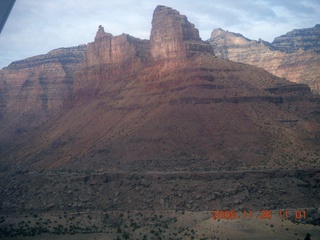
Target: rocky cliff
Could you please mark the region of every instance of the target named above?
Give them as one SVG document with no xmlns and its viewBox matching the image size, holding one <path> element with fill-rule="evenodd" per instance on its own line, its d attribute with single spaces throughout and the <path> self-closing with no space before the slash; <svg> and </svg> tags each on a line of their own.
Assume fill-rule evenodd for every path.
<svg viewBox="0 0 320 240">
<path fill-rule="evenodd" d="M 150 48 L 150 40 L 142 40 L 131 36 L 127 34 L 123 34 L 118 36 L 114 36 L 110 33 L 106 33 L 103 27 L 100 25 L 94 41 L 88 44 L 84 60 L 84 66 L 75 74 L 76 78 L 74 89 L 75 87 L 75 92 L 83 90 L 81 94 L 76 95 L 82 99 L 98 90 L 99 90 L 106 80 L 111 78 L 131 72 L 133 72 L 138 69 L 147 64 L 151 57 Z"/>
<path fill-rule="evenodd" d="M 198 29 L 196 29 L 194 25 L 188 21 L 186 16 L 182 15 L 177 11 L 173 9 L 163 6 L 158 6 L 155 10 L 153 15 L 151 35 L 150 39 L 151 43 L 151 49 L 152 57 L 157 60 L 175 58 L 179 57 L 182 58 L 189 57 L 198 52 L 207 52 L 211 53 L 213 51 L 208 44 L 200 39 Z"/>
<path fill-rule="evenodd" d="M 60 108 L 64 101 L 71 98 L 71 96 L 73 89 L 74 73 L 79 69 L 84 61 L 84 54 L 86 50 L 86 45 L 80 45 L 82 46 L 67 48 L 62 48 L 50 51 L 49 53 L 14 62 L 4 69 L 0 70 L 0 87 L 1 99 L 4 99 L 2 111 L 17 112 L 22 113 L 30 110 L 35 111 L 42 111 L 46 113 L 51 113 Z"/>
<path fill-rule="evenodd" d="M 148 59 L 150 50 L 149 44 L 149 40 L 142 40 L 131 36 L 126 34 L 123 34 L 119 36 L 114 36 L 111 34 L 105 32 L 103 27 L 100 25 L 97 33 L 94 42 L 88 44 L 88 50 L 85 57 L 85 67 L 91 67 L 99 65 L 113 65 L 122 63 L 127 62 L 132 62 L 132 63 L 137 61 L 144 62 Z"/>
<path fill-rule="evenodd" d="M 275 38 L 272 44 L 274 46 L 279 50 L 283 52 L 290 53 L 292 53 L 300 50 L 301 49 L 304 51 L 313 51 L 317 53 L 320 53 L 320 24 L 318 24 L 314 26 L 316 27 L 311 28 L 301 29 L 296 29 L 287 33 L 287 34 Z"/>
<path fill-rule="evenodd" d="M 14 62 L 4 69 L 0 70 L 0 125 L 2 126 L 0 132 L 0 152 L 8 149 L 7 145 L 16 138 L 20 138 L 29 133 L 41 123 L 60 110 L 64 106 L 70 103 L 74 86 L 74 74 L 82 65 L 84 61 L 84 54 L 86 50 L 86 45 L 82 45 L 77 47 L 63 48 L 53 50 L 46 54 Z"/>
<path fill-rule="evenodd" d="M 208 54 L 213 55 L 213 51 L 210 44 L 200 39 L 198 30 L 193 24 L 188 21 L 186 16 L 182 15 L 177 11 L 171 8 L 164 6 L 159 6 L 154 10 L 150 40 L 142 40 L 131 36 L 127 34 L 123 34 L 119 36 L 114 36 L 110 33 L 106 33 L 103 27 L 100 25 L 93 43 L 89 43 L 85 57 L 85 67 L 76 73 L 75 90 L 75 99 L 82 99 L 92 95 L 96 96 L 99 91 L 104 88 L 103 86 L 107 80 L 122 75 L 134 73 L 140 69 L 156 62 L 161 62 L 170 68 L 182 63 L 196 54 Z"/>
<path fill-rule="evenodd" d="M 30 141 L 17 140 L 17 148 L 13 147 L 12 156 L 21 165 L 40 169 L 44 168 L 111 169 L 115 171 L 161 171 L 170 170 L 239 169 L 244 168 L 279 167 L 279 158 L 284 162 L 301 166 L 314 165 L 319 149 L 315 144 L 320 130 L 317 124 L 317 108 L 318 100 L 310 93 L 310 89 L 304 84 L 296 85 L 283 79 L 278 78 L 259 68 L 215 57 L 210 45 L 199 38 L 198 31 L 187 19 L 177 11 L 163 6 L 159 6 L 154 10 L 150 40 L 141 40 L 125 34 L 114 36 L 108 33 L 100 26 L 93 42 L 88 44 L 82 68 L 75 73 L 71 104 L 53 116 L 26 137 Z M 249 40 L 236 36 L 245 44 L 252 44 Z M 301 149 L 300 144 L 308 147 Z"/>
<path fill-rule="evenodd" d="M 319 68 L 320 56 L 319 52 L 320 40 L 320 25 L 316 25 L 314 28 L 295 30 L 277 38 L 271 43 L 259 39 L 259 41 L 250 40 L 239 34 L 234 33 L 218 29 L 213 30 L 211 37 L 209 41 L 212 45 L 216 55 L 225 58 L 235 61 L 258 66 L 263 68 L 271 73 L 289 80 L 295 82 L 308 84 L 314 92 L 320 92 L 320 72 Z"/>
<path fill-rule="evenodd" d="M 46 60 L 48 55 L 30 59 L 38 60 L 16 63 L 3 71 L 0 83 L 2 94 L 0 100 L 6 111 L 2 117 L 8 121 L 0 121 L 0 188 L 0 211 L 6 217 L 0 216 L 0 234 L 15 237 L 9 233 L 24 235 L 25 223 L 30 220 L 26 216 L 32 216 L 30 234 L 39 229 L 38 234 L 50 225 L 50 232 L 61 233 L 61 224 L 65 221 L 66 232 L 75 233 L 93 225 L 93 231 L 109 231 L 109 228 L 97 228 L 96 223 L 110 223 L 118 233 L 127 231 L 138 223 L 127 224 L 120 215 L 126 214 L 130 218 L 135 215 L 141 219 L 141 231 L 151 232 L 151 225 L 158 226 L 143 218 L 140 212 L 153 211 L 165 210 L 172 213 L 176 210 L 209 211 L 214 206 L 220 209 L 297 209 L 306 209 L 318 207 L 319 192 L 320 118 L 320 98 L 310 92 L 310 88 L 304 84 L 296 84 L 275 76 L 260 68 L 232 61 L 214 56 L 211 46 L 201 40 L 195 27 L 176 11 L 167 7 L 160 6 L 155 9 L 150 40 L 141 40 L 127 35 L 113 36 L 100 27 L 93 42 L 78 49 L 79 57 L 63 62 L 61 57 Z M 64 66 L 69 66 L 73 87 L 64 98 L 71 98 L 66 106 L 47 114 L 45 120 L 39 122 L 42 113 L 55 109 L 56 103 L 61 103 L 56 86 L 68 79 Z M 26 105 L 33 113 L 33 117 L 26 122 L 23 108 L 17 103 L 26 89 L 20 86 L 26 81 L 26 73 L 33 73 L 26 87 L 30 91 L 21 102 L 38 101 L 38 105 Z M 45 88 L 50 97 L 45 105 L 37 94 L 44 94 Z M 237 39 L 244 44 L 254 44 L 238 34 Z M 99 211 L 103 211 L 103 219 L 95 219 Z M 41 82 L 45 82 L 49 87 L 42 88 Z M 158 219 L 170 219 L 165 214 Z M 81 220 L 77 217 L 82 214 L 87 217 Z M 7 133 L 12 138 L 5 138 L 3 132 Z M 19 220 L 9 216 L 19 216 L 23 216 Z M 168 225 L 163 223 L 164 228 L 168 231 Z M 268 43 L 260 42 L 266 48 Z"/>
</svg>

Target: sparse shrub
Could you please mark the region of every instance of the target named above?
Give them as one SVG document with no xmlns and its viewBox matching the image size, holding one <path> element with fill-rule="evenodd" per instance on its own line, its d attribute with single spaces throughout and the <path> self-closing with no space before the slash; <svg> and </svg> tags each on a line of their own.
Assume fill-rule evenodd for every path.
<svg viewBox="0 0 320 240">
<path fill-rule="evenodd" d="M 310 239 L 311 235 L 310 233 L 307 233 L 305 238 L 303 239 L 306 240 L 311 240 L 311 237 Z"/>
<path fill-rule="evenodd" d="M 126 239 L 130 239 L 130 234 L 127 232 L 123 232 L 122 235 L 123 238 Z"/>
</svg>

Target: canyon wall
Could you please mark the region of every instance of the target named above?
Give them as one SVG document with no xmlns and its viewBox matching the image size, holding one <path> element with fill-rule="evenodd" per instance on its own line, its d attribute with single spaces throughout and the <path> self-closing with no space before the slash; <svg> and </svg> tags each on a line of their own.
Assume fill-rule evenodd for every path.
<svg viewBox="0 0 320 240">
<path fill-rule="evenodd" d="M 177 10 L 164 6 L 157 6 L 153 14 L 152 27 L 150 40 L 143 40 L 124 34 L 117 36 L 105 32 L 103 27 L 99 26 L 94 42 L 89 43 L 85 57 L 85 67 L 76 73 L 75 89 L 76 91 L 76 101 L 91 96 L 96 96 L 108 80 L 118 76 L 122 76 L 130 73 L 134 73 L 144 67 L 152 65 L 158 62 L 162 62 L 167 66 L 174 67 L 178 64 L 182 64 L 189 57 L 191 57 L 197 53 L 207 53 L 213 56 L 213 51 L 211 45 L 200 38 L 198 29 L 193 24 L 189 22 L 186 16 L 180 14 Z"/>
<path fill-rule="evenodd" d="M 77 47 L 63 48 L 53 50 L 46 54 L 33 57 L 11 63 L 8 67 L 0 70 L 0 94 L 1 112 L 8 112 L 24 113 L 30 110 L 38 112 L 40 111 L 49 114 L 61 108 L 65 100 L 70 99 L 73 91 L 74 73 L 81 68 L 84 60 L 84 54 L 86 50 L 86 45 L 81 45 Z"/>
<path fill-rule="evenodd" d="M 275 76 L 260 68 L 216 57 L 210 44 L 201 40 L 197 29 L 179 12 L 168 7 L 158 6 L 153 13 L 152 27 L 150 40 L 143 40 L 124 34 L 117 36 L 105 32 L 101 25 L 98 30 L 93 42 L 81 47 L 55 50 L 47 54 L 16 62 L 1 71 L 1 104 L 4 108 L 0 140 L 0 161 L 9 169 L 15 162 L 19 167 L 39 169 L 105 169 L 117 171 L 163 171 L 169 169 L 175 171 L 260 168 L 278 168 L 280 163 L 297 167 L 316 166 L 319 150 L 318 100 L 305 84 L 296 84 Z M 240 36 L 235 37 L 244 45 L 254 43 Z M 267 51 L 272 45 L 262 41 L 260 45 Z M 25 112 L 32 113 L 26 122 Z M 5 133 L 12 138 L 4 139 Z M 42 122 L 42 115 L 48 116 Z"/>
<path fill-rule="evenodd" d="M 243 35 L 222 30 L 223 29 L 214 29 L 209 41 L 212 45 L 217 56 L 229 59 L 235 61 L 253 65 L 260 67 L 279 77 L 282 77 L 294 82 L 308 84 L 312 90 L 319 93 L 320 91 L 320 70 L 319 66 L 320 58 L 320 25 L 317 25 L 312 28 L 294 30 L 286 34 L 276 38 L 272 43 L 267 42 L 260 39 L 258 41 L 247 39 Z"/>
</svg>

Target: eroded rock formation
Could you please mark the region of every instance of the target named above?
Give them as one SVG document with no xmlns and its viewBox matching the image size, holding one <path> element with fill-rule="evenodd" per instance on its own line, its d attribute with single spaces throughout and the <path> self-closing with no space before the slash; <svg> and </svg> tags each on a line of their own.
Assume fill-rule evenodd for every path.
<svg viewBox="0 0 320 240">
<path fill-rule="evenodd" d="M 93 94 L 95 97 L 97 93 L 101 88 L 105 81 L 114 77 L 130 73 L 134 73 L 143 67 L 154 64 L 156 62 L 163 62 L 167 66 L 175 67 L 176 65 L 185 62 L 188 57 L 192 57 L 197 53 L 207 53 L 213 56 L 213 51 L 210 44 L 201 40 L 198 31 L 193 24 L 188 21 L 186 16 L 182 15 L 177 11 L 171 8 L 163 6 L 159 6 L 154 10 L 150 40 L 142 40 L 131 36 L 127 34 L 123 34 L 119 36 L 114 36 L 110 33 L 106 33 L 103 27 L 99 26 L 94 42 L 88 44 L 85 60 L 85 67 L 80 70 L 76 75 L 75 89 L 80 91 L 76 94 L 77 98 L 84 98 Z"/>
<path fill-rule="evenodd" d="M 313 51 L 317 53 L 320 53 L 320 24 L 316 24 L 314 28 L 296 29 L 292 31 L 291 31 L 284 35 L 275 38 L 272 44 L 274 46 L 282 52 L 291 53 L 298 51 L 301 49 L 304 51 Z"/>
<path fill-rule="evenodd" d="M 88 45 L 83 68 L 76 73 L 75 91 L 82 89 L 84 90 L 82 98 L 89 95 L 101 87 L 100 85 L 104 83 L 108 79 L 134 71 L 140 68 L 150 60 L 150 40 L 142 40 L 131 36 L 127 34 L 124 34 L 117 36 L 105 32 L 103 27 L 99 26 L 94 42 L 89 43 Z"/>
<path fill-rule="evenodd" d="M 163 6 L 158 6 L 155 10 L 153 15 L 151 35 L 150 39 L 152 47 L 151 49 L 152 57 L 156 60 L 175 58 L 179 57 L 182 58 L 189 57 L 198 52 L 207 52 L 212 53 L 212 50 L 208 44 L 200 39 L 198 29 L 196 29 L 194 25 L 188 21 L 186 16 L 182 15 L 177 11 L 173 9 Z"/>
<path fill-rule="evenodd" d="M 2 94 L 2 105 L 10 106 L 14 102 L 18 113 L 27 106 L 35 106 L 33 118 L 38 119 L 40 113 L 48 111 L 69 98 L 68 105 L 44 123 L 27 137 L 30 141 L 18 138 L 19 147 L 10 151 L 16 153 L 9 156 L 35 168 L 49 168 L 74 167 L 82 169 L 89 168 L 110 168 L 129 171 L 143 169 L 153 170 L 176 169 L 188 170 L 191 165 L 193 169 L 210 169 L 266 165 L 270 167 L 285 156 L 300 164 L 306 153 L 310 156 L 307 162 L 311 163 L 316 158 L 318 149 L 314 144 L 318 135 L 318 127 L 315 119 L 318 102 L 305 84 L 295 85 L 288 81 L 276 77 L 259 68 L 236 63 L 215 57 L 210 44 L 202 41 L 196 28 L 179 12 L 167 7 L 159 6 L 154 10 L 150 40 L 141 40 L 125 34 L 115 36 L 106 33 L 101 25 L 93 42 L 79 49 L 79 58 L 71 57 L 70 50 L 56 50 L 48 55 L 34 58 L 13 64 L 3 72 L 13 71 L 10 84 L 17 88 L 1 88 L 11 94 Z M 74 66 L 70 71 L 70 88 L 67 96 L 56 98 L 59 86 L 63 89 L 67 74 L 65 70 L 67 65 Z M 261 41 L 256 43 L 237 35 L 237 41 L 243 45 L 252 45 L 270 51 L 269 43 Z M 27 123 L 5 128 L 15 132 L 17 137 L 28 130 Z M 297 151 L 300 145 L 305 146 L 305 150 Z M 224 37 L 224 41 L 233 41 L 233 38 Z M 74 74 L 74 85 L 71 81 Z M 3 77 L 2 84 L 6 84 Z M 27 77 L 26 73 L 33 74 Z"/>
<path fill-rule="evenodd" d="M 36 126 L 36 131 L 28 131 L 27 124 L 10 127 L 5 127 L 18 136 L 10 142 L 20 143 L 5 148 L 5 152 L 0 151 L 6 162 L 18 162 L 19 166 L 41 169 L 46 168 L 109 169 L 116 171 L 164 171 L 168 169 L 175 171 L 204 170 L 279 167 L 279 159 L 287 164 L 297 164 L 302 167 L 309 165 L 316 165 L 319 151 L 318 138 L 318 100 L 303 83 L 298 85 L 272 75 L 263 69 L 215 57 L 210 44 L 202 41 L 196 28 L 179 12 L 167 7 L 159 6 L 154 10 L 150 40 L 141 40 L 125 34 L 114 36 L 107 32 L 100 26 L 93 42 L 88 44 L 83 57 L 76 64 L 78 70 L 74 75 L 74 82 L 70 97 L 69 105 L 50 117 L 46 122 Z M 65 74 L 56 67 L 50 70 L 46 68 L 60 63 L 59 57 L 52 63 L 35 65 L 27 69 L 38 74 L 30 81 L 42 91 L 41 84 L 35 84 L 43 82 L 50 86 L 58 79 L 65 79 Z M 10 102 L 18 102 L 19 96 L 11 100 L 4 95 L 1 103 L 9 106 Z M 25 82 L 16 77 L 12 77 L 11 84 L 18 87 Z M 50 98 L 46 105 L 36 106 L 35 109 L 50 110 Z M 255 44 L 240 36 L 237 36 L 241 44 Z M 16 74 L 24 68 L 10 69 Z M 267 43 L 261 41 L 261 45 L 267 47 Z M 30 101 L 26 97 L 24 102 Z M 26 138 L 19 138 L 22 134 Z M 34 118 L 40 115 L 35 113 Z"/>
<path fill-rule="evenodd" d="M 320 121 L 320 98 L 312 93 L 307 85 L 293 83 L 273 75 L 261 68 L 215 57 L 209 44 L 202 41 L 193 25 L 176 11 L 159 5 L 154 12 L 151 40 L 140 40 L 125 34 L 113 36 L 100 27 L 93 42 L 79 50 L 79 57 L 62 61 L 60 50 L 54 51 L 56 57 L 41 56 L 17 63 L 1 71 L 0 91 L 0 103 L 5 110 L 0 121 L 0 189 L 0 211 L 9 216 L 27 215 L 32 216 L 32 222 L 43 231 L 42 220 L 33 218 L 39 213 L 45 220 L 50 215 L 56 217 L 58 226 L 64 223 L 57 217 L 62 213 L 70 218 L 63 217 L 71 232 L 80 212 L 85 218 L 84 223 L 93 224 L 107 222 L 120 229 L 116 221 L 124 221 L 120 214 L 134 213 L 145 225 L 146 221 L 138 211 L 151 210 L 154 218 L 154 211 L 169 210 L 210 211 L 212 206 L 222 209 L 250 209 L 303 208 L 318 207 L 319 189 Z M 63 95 L 65 79 L 74 79 L 69 95 L 61 98 L 61 102 L 70 96 L 69 104 L 55 111 L 59 89 Z M 0 228 L 16 233 L 14 224 L 10 226 L 6 216 L 6 222 L 0 218 Z M 27 121 L 21 104 L 31 102 L 24 107 L 34 113 Z M 96 217 L 97 211 L 103 211 L 104 218 L 96 221 L 89 213 Z M 237 35 L 241 44 L 256 44 Z M 31 218 L 13 219 L 20 226 Z M 47 111 L 51 112 L 43 122 L 36 121 Z M 45 92 L 47 99 L 44 106 L 41 97 Z M 108 216 L 116 213 L 115 222 Z M 267 43 L 261 43 L 268 52 Z"/>
<path fill-rule="evenodd" d="M 209 42 L 213 45 L 215 55 L 235 61 L 258 66 L 263 68 L 276 76 L 282 77 L 294 82 L 308 84 L 312 90 L 319 93 L 320 91 L 320 70 L 319 66 L 320 58 L 320 25 L 316 25 L 314 28 L 294 30 L 286 34 L 276 38 L 272 43 L 269 43 L 260 39 L 257 41 L 251 40 L 246 38 L 240 34 L 238 34 L 218 29 L 213 30 L 211 37 Z"/>
<path fill-rule="evenodd" d="M 84 54 L 86 50 L 86 45 L 81 45 L 77 47 L 63 48 L 53 50 L 46 54 L 14 62 L 4 69 L 0 70 L 0 123 L 1 127 L 0 148 L 0 152 L 6 150 L 10 151 L 8 147 L 12 144 L 13 139 L 23 137 L 36 129 L 40 123 L 49 118 L 70 103 L 74 89 L 74 73 L 81 68 L 84 61 Z"/>
<path fill-rule="evenodd" d="M 79 70 L 84 60 L 84 54 L 86 50 L 86 45 L 80 45 L 82 46 L 67 48 L 62 48 L 50 51 L 49 53 L 14 62 L 4 69 L 0 70 L 0 90 L 2 102 L 2 111 L 6 111 L 19 113 L 23 113 L 30 110 L 35 111 L 42 111 L 46 113 L 52 113 L 57 110 L 63 105 L 64 101 L 70 99 L 73 91 L 74 73 Z"/>
</svg>

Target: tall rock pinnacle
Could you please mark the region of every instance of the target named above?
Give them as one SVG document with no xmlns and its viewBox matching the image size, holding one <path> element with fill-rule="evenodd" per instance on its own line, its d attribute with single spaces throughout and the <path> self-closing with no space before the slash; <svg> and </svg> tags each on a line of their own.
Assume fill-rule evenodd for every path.
<svg viewBox="0 0 320 240">
<path fill-rule="evenodd" d="M 163 6 L 157 6 L 153 14 L 151 37 L 150 36 L 151 46 L 151 51 L 152 57 L 156 60 L 175 58 L 182 58 L 191 56 L 197 52 L 208 52 L 213 53 L 212 47 L 207 43 L 201 40 L 198 29 L 196 29 L 194 25 L 188 21 L 186 16 L 182 15 L 177 11 L 171 8 Z"/>
<path fill-rule="evenodd" d="M 97 32 L 97 33 L 95 37 L 95 41 L 99 40 L 100 39 L 109 35 L 112 36 L 111 34 L 107 34 L 105 31 L 103 26 L 101 25 L 100 24 Z"/>
<path fill-rule="evenodd" d="M 142 40 L 131 36 L 127 34 L 122 34 L 118 36 L 114 36 L 106 32 L 100 24 L 94 42 L 88 43 L 85 58 L 84 68 L 77 72 L 75 79 L 74 90 L 84 89 L 87 93 L 89 88 L 93 91 L 100 89 L 100 84 L 106 80 L 127 73 L 136 71 L 146 65 L 154 64 L 158 61 L 165 61 L 173 59 L 177 62 L 182 62 L 198 53 L 208 53 L 213 55 L 213 48 L 209 43 L 201 40 L 198 29 L 193 24 L 188 21 L 186 16 L 182 15 L 177 11 L 168 7 L 162 6 L 157 6 L 153 13 L 152 28 L 150 40 Z"/>
</svg>

